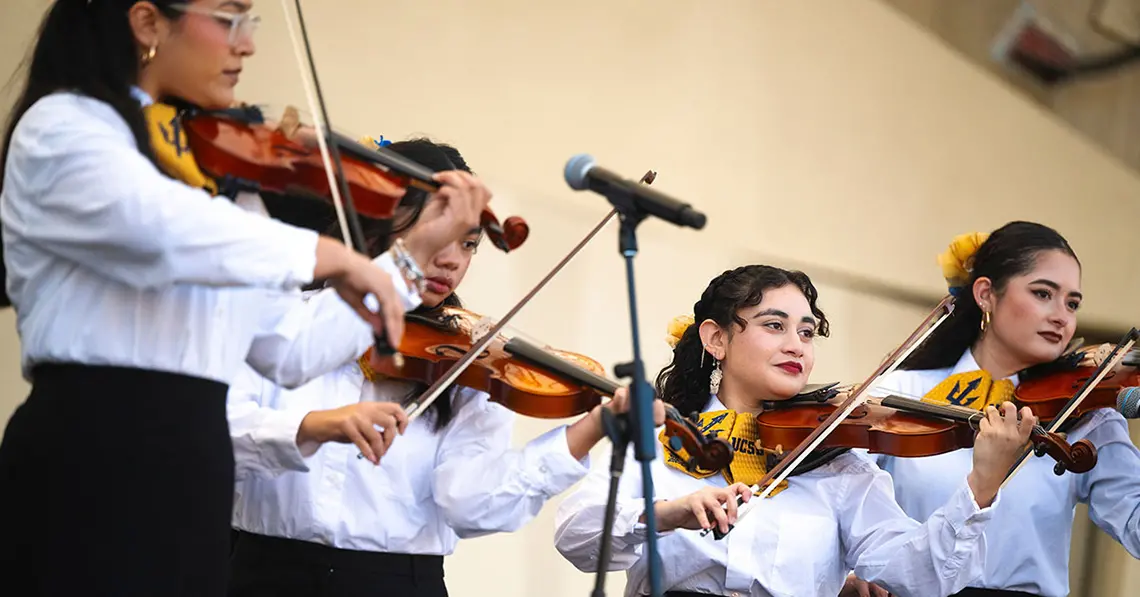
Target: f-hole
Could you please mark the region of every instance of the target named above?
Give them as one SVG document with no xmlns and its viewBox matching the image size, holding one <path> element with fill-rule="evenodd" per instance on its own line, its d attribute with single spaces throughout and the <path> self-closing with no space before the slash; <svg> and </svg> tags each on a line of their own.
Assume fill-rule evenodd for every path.
<svg viewBox="0 0 1140 597">
<path fill-rule="evenodd" d="M 432 354 L 443 359 L 452 359 L 457 360 L 467 353 L 464 349 L 455 345 L 442 344 L 432 347 L 430 350 Z M 479 360 L 486 358 L 491 352 L 485 348 L 477 358 Z"/>
</svg>

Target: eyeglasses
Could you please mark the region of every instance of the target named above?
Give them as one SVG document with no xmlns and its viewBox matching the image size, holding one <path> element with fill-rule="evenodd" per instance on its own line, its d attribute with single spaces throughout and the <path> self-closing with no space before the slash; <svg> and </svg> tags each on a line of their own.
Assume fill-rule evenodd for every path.
<svg viewBox="0 0 1140 597">
<path fill-rule="evenodd" d="M 230 26 L 229 39 L 229 44 L 234 47 L 238 42 L 251 40 L 260 22 L 260 17 L 247 13 L 236 13 L 209 9 L 183 3 L 170 4 L 170 8 L 187 14 L 192 13 L 211 17 L 221 24 Z"/>
</svg>

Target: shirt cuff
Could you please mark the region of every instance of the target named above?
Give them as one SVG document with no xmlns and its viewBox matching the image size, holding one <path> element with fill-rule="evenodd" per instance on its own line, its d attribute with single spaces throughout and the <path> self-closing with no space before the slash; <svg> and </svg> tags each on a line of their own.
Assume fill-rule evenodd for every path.
<svg viewBox="0 0 1140 597">
<path fill-rule="evenodd" d="M 373 260 L 373 263 L 390 274 L 393 278 L 393 284 L 402 301 L 405 311 L 411 311 L 416 308 L 422 303 L 422 299 L 416 290 L 408 284 L 399 268 L 395 263 L 391 253 L 385 252 Z"/>
<path fill-rule="evenodd" d="M 273 411 L 253 436 L 264 468 L 271 471 L 298 471 L 305 472 L 309 470 L 306 459 L 314 454 L 321 445 L 317 442 L 306 442 L 299 446 L 297 442 L 298 431 L 302 421 L 311 411 L 302 409 Z"/>
<path fill-rule="evenodd" d="M 613 528 L 613 535 L 616 546 L 622 548 L 634 546 L 644 543 L 648 536 L 648 525 L 639 520 L 645 512 L 645 498 L 625 498 L 618 501 Z M 656 533 L 658 538 L 670 535 L 673 531 L 660 531 Z M 657 499 L 655 503 L 663 500 Z"/>
<path fill-rule="evenodd" d="M 983 533 L 986 522 L 992 518 L 994 509 L 1001 500 L 1001 492 L 999 491 L 992 504 L 985 508 L 979 507 L 967 481 L 959 489 L 945 506 L 943 511 L 946 519 L 958 538 L 970 538 Z"/>
<path fill-rule="evenodd" d="M 588 455 L 581 460 L 576 459 L 570 454 L 566 435 L 567 427 L 564 425 L 547 432 L 529 442 L 525 449 L 534 455 L 535 465 L 527 467 L 529 484 L 548 497 L 552 497 L 563 492 L 587 475 L 590 469 Z"/>
</svg>

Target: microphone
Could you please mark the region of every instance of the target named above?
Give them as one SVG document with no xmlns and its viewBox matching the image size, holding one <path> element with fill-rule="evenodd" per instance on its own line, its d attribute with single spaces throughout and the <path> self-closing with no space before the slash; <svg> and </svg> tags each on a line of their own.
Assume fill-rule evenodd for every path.
<svg viewBox="0 0 1140 597">
<path fill-rule="evenodd" d="M 1125 387 L 1118 393 L 1117 400 L 1117 409 L 1125 418 L 1130 419 L 1140 418 L 1140 387 Z"/>
<path fill-rule="evenodd" d="M 576 190 L 592 190 L 612 200 L 632 200 L 633 205 L 642 211 L 679 226 L 701 229 L 705 226 L 706 216 L 689 205 L 637 182 L 625 179 L 612 172 L 597 166 L 594 158 L 587 154 L 580 154 L 571 158 L 565 166 L 564 175 L 567 185 Z"/>
</svg>

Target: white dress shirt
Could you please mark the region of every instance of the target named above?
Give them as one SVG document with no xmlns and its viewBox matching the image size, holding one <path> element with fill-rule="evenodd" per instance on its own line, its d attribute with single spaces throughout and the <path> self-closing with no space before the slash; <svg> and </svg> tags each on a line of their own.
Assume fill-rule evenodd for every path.
<svg viewBox="0 0 1140 597">
<path fill-rule="evenodd" d="M 232 526 L 251 533 L 309 541 L 338 548 L 393 553 L 444 555 L 453 553 L 458 539 L 518 529 L 534 517 L 549 498 L 568 488 L 588 473 L 588 458 L 578 461 L 569 454 L 565 425 L 546 433 L 518 449 L 510 449 L 514 413 L 488 399 L 487 394 L 466 388 L 453 389 L 450 394 L 454 419 L 438 433 L 429 414 L 412 421 L 403 435 L 397 435 L 378 467 L 359 457 L 356 445 L 335 443 L 298 447 L 295 441 L 301 421 L 309 411 L 331 409 L 363 401 L 403 401 L 413 388 L 404 382 L 388 381 L 368 384 L 355 364 L 343 367 L 294 390 L 284 390 L 248 371 L 231 386 L 228 410 L 237 466 L 237 495 Z"/>
<path fill-rule="evenodd" d="M 38 100 L 21 118 L 12 135 L 0 205 L 8 291 L 17 312 L 24 377 L 31 380 L 34 365 L 48 361 L 131 367 L 177 373 L 228 383 L 245 361 L 284 384 L 296 385 L 351 358 L 352 345 L 307 341 L 313 318 L 356 315 L 333 293 L 302 305 L 298 288 L 311 281 L 315 269 L 317 233 L 269 219 L 258 196 L 245 194 L 237 202 L 215 197 L 166 176 L 139 152 L 126 122 L 104 102 L 63 91 Z M 370 336 L 368 326 L 357 317 L 356 337 Z M 408 291 L 404 303 L 416 306 L 420 298 Z M 135 95 L 144 106 L 151 100 L 136 88 Z M 385 266 L 391 274 L 397 271 L 389 259 Z M 331 314 L 316 309 L 331 306 Z"/>
<path fill-rule="evenodd" d="M 850 570 L 889 589 L 894 595 L 927 597 L 955 593 L 981 574 L 986 547 L 982 533 L 993 507 L 979 510 L 962 474 L 944 506 L 923 525 L 907 517 L 893 499 L 889 476 L 855 454 L 845 453 L 815 470 L 789 478 L 789 488 L 751 509 L 721 541 L 688 529 L 659 533 L 658 545 L 662 563 L 663 589 L 736 596 L 769 597 L 836 596 Z M 593 470 L 579 490 L 563 501 L 556 516 L 556 548 L 581 571 L 595 572 L 610 474 L 607 467 Z M 620 483 L 609 570 L 627 570 L 627 596 L 649 593 L 648 564 L 645 551 L 647 527 L 637 519 L 644 513 L 640 468 L 630 451 Z M 657 500 L 677 499 L 709 486 L 726 487 L 726 480 L 721 475 L 699 480 L 664 464 L 661 445 L 651 467 Z M 726 408 L 714 397 L 705 411 Z"/>
<path fill-rule="evenodd" d="M 1069 433 L 1069 443 L 1088 438 L 1098 449 L 1098 462 L 1092 470 L 1083 474 L 1066 473 L 1058 477 L 1053 471 L 1054 461 L 1049 457 L 1032 457 L 1002 490 L 1002 503 L 994 507 L 994 519 L 986 528 L 988 555 L 984 576 L 970 586 L 1021 591 L 1046 597 L 1062 597 L 1069 594 L 1068 571 L 1072 529 L 1076 503 L 1087 503 L 1090 519 L 1136 557 L 1140 557 L 1140 453 L 1130 440 L 1125 419 L 1116 410 L 1100 409 L 1086 415 Z M 973 449 L 965 449 L 945 454 L 921 458 L 899 458 L 870 454 L 892 477 L 897 501 L 911 517 L 924 521 L 955 489 L 954 481 L 971 470 Z M 875 395 L 893 392 L 904 397 L 921 397 L 950 375 L 980 369 L 968 349 L 954 367 L 934 370 L 893 372 L 877 385 Z M 1008 378 L 1016 385 L 1017 375 Z"/>
</svg>

